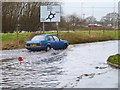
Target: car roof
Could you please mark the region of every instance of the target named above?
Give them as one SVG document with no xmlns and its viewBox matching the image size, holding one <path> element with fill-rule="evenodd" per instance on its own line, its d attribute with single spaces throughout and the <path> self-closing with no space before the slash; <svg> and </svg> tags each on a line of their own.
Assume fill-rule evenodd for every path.
<svg viewBox="0 0 120 90">
<path fill-rule="evenodd" d="M 48 36 L 52 35 L 53 36 L 57 36 L 54 34 L 43 34 L 39 35 L 34 35 L 37 36 Z"/>
</svg>

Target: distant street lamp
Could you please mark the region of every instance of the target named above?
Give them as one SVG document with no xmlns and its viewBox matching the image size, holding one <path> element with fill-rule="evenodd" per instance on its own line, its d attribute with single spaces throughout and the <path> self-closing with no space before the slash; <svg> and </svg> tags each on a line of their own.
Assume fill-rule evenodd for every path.
<svg viewBox="0 0 120 90">
<path fill-rule="evenodd" d="M 94 16 L 94 7 L 92 7 L 92 16 Z M 94 21 L 93 19 L 93 23 L 94 25 Z"/>
<path fill-rule="evenodd" d="M 83 2 L 81 2 L 81 18 L 83 14 Z"/>
<path fill-rule="evenodd" d="M 85 19 L 85 14 L 83 14 L 83 19 Z"/>
</svg>

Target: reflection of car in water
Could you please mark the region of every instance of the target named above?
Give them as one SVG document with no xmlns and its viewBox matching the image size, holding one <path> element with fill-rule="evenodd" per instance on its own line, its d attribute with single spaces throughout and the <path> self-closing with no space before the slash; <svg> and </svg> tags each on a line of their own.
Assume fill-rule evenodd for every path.
<svg viewBox="0 0 120 90">
<path fill-rule="evenodd" d="M 68 41 L 59 39 L 56 35 L 48 34 L 43 34 L 41 35 L 37 35 L 32 38 L 31 41 L 27 41 L 26 44 L 26 49 L 31 50 L 29 51 L 34 51 L 43 50 L 48 51 L 52 48 L 56 50 L 62 49 L 66 49 L 68 46 Z"/>
</svg>

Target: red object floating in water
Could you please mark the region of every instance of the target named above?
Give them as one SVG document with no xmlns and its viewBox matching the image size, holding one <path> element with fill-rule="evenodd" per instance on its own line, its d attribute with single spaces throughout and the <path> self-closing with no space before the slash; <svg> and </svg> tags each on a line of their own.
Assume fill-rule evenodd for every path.
<svg viewBox="0 0 120 90">
<path fill-rule="evenodd" d="M 21 57 L 18 58 L 19 61 L 23 61 L 23 58 Z"/>
<path fill-rule="evenodd" d="M 20 64 L 24 63 L 24 59 L 21 57 L 18 58 L 18 59 L 20 62 Z"/>
</svg>

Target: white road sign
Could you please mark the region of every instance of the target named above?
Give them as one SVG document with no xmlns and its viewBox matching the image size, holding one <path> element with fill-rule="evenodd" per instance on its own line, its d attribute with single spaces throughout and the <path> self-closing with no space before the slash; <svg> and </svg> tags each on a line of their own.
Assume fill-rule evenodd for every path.
<svg viewBox="0 0 120 90">
<path fill-rule="evenodd" d="M 60 5 L 48 5 L 46 6 L 41 6 L 40 9 L 40 22 L 60 22 L 61 9 Z"/>
</svg>

